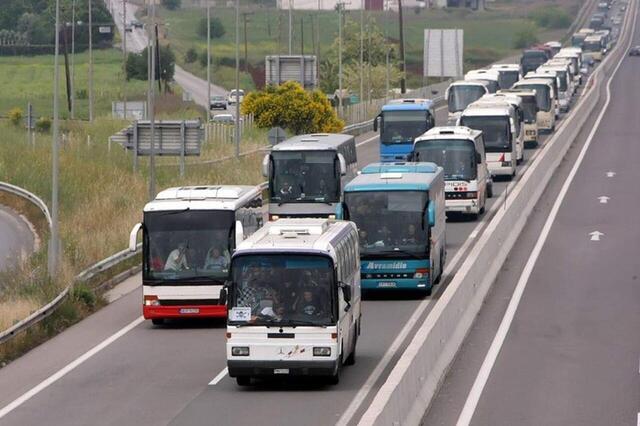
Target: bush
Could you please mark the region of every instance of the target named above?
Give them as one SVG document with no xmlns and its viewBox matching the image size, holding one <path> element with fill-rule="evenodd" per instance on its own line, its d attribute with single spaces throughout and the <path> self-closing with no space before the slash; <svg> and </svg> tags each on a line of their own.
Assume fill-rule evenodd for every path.
<svg viewBox="0 0 640 426">
<path fill-rule="evenodd" d="M 52 123 L 51 119 L 47 117 L 41 117 L 35 122 L 35 127 L 37 131 L 43 133 L 47 133 L 50 131 Z"/>
<path fill-rule="evenodd" d="M 571 24 L 571 18 L 565 10 L 558 7 L 552 7 L 542 7 L 535 10 L 529 14 L 529 18 L 531 19 L 540 27 L 552 29 L 559 29 L 568 28 Z"/>
<path fill-rule="evenodd" d="M 270 86 L 262 91 L 250 92 L 244 99 L 242 106 L 242 114 L 254 114 L 256 125 L 260 128 L 269 128 L 277 126 L 284 128 L 295 134 L 299 134 L 319 132 L 338 132 L 342 130 L 344 122 L 338 118 L 337 114 L 324 94 L 318 90 L 311 92 L 305 91 L 299 83 L 290 81 L 276 87 Z"/>
<path fill-rule="evenodd" d="M 194 63 L 197 59 L 198 61 L 198 54 L 195 48 L 189 48 L 185 54 L 184 59 L 186 63 Z"/>
<path fill-rule="evenodd" d="M 199 64 L 204 68 L 208 67 L 207 66 L 208 54 L 207 56 L 207 51 L 206 49 L 202 51 L 201 51 L 198 57 Z"/>
<path fill-rule="evenodd" d="M 168 82 L 172 80 L 175 72 L 175 56 L 172 50 L 166 46 L 160 46 L 160 58 L 156 58 L 156 68 L 157 72 L 156 79 L 160 78 L 163 81 Z M 142 52 L 138 54 L 132 53 L 127 56 L 126 67 L 127 79 L 147 80 L 147 47 Z"/>
<path fill-rule="evenodd" d="M 15 126 L 20 126 L 22 122 L 24 115 L 24 113 L 22 109 L 18 107 L 14 107 L 16 108 L 11 109 L 8 114 L 8 117 L 11 123 Z"/>
<path fill-rule="evenodd" d="M 88 91 L 85 89 L 79 89 L 81 90 L 77 90 L 76 93 L 75 99 L 78 100 L 83 100 L 88 99 Z"/>
<path fill-rule="evenodd" d="M 214 17 L 210 19 L 211 31 L 211 38 L 219 38 L 223 36 L 226 32 L 224 26 L 221 21 L 218 17 Z M 202 38 L 206 40 L 207 36 L 207 21 L 206 17 L 201 18 L 197 27 L 197 34 Z"/>
<path fill-rule="evenodd" d="M 523 49 L 534 44 L 538 42 L 538 39 L 536 35 L 536 29 L 534 25 L 530 25 L 522 27 L 515 35 L 514 44 L 514 48 Z"/>
<path fill-rule="evenodd" d="M 181 6 L 181 0 L 162 0 L 162 6 L 163 6 L 169 10 L 176 10 L 180 8 Z"/>
</svg>

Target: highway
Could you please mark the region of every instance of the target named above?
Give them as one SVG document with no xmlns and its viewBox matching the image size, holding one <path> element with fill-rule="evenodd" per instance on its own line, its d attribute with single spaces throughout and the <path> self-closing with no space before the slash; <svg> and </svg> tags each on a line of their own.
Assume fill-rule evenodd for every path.
<svg viewBox="0 0 640 426">
<path fill-rule="evenodd" d="M 16 212 L 4 206 L 0 205 L 0 240 L 0 272 L 12 264 L 19 258 L 25 257 L 34 250 L 35 240 L 34 234 L 25 219 L 21 218 Z"/>
<path fill-rule="evenodd" d="M 515 182 L 495 182 L 495 195 L 481 221 L 449 221 L 447 232 L 448 261 L 443 282 L 430 298 L 422 299 L 404 295 L 383 300 L 366 300 L 363 306 L 363 332 L 358 344 L 358 360 L 355 366 L 345 368 L 339 385 L 318 387 L 312 383 L 277 384 L 253 388 L 240 388 L 225 373 L 224 323 L 176 323 L 159 329 L 141 320 L 140 276 L 133 277 L 122 287 L 135 289 L 87 319 L 69 329 L 0 370 L 0 423 L 10 425 L 45 423 L 72 425 L 129 423 L 150 424 L 231 424 L 241 412 L 243 422 L 275 425 L 353 423 L 359 418 L 406 346 L 412 333 L 433 306 L 460 262 L 497 208 L 507 185 L 513 186 Z M 378 159 L 378 138 L 371 133 L 357 137 L 360 168 Z M 527 150 L 517 178 L 529 164 L 539 150 Z M 437 122 L 442 125 L 446 120 L 446 109 L 442 107 L 437 110 Z M 283 400 L 289 404 L 289 409 L 280 409 Z M 122 230 L 123 242 L 128 237 L 128 230 Z"/>
<path fill-rule="evenodd" d="M 609 102 L 594 110 L 594 116 L 552 181 L 504 267 L 430 409 L 423 419 L 423 424 L 436 425 L 631 425 L 640 424 L 640 308 L 640 271 L 636 255 L 640 252 L 640 229 L 635 213 L 639 204 L 633 188 L 640 177 L 636 159 L 640 153 L 637 136 L 640 132 L 638 117 L 640 58 L 625 56 L 611 80 Z M 631 46 L 640 44 L 640 32 L 636 26 Z"/>
</svg>

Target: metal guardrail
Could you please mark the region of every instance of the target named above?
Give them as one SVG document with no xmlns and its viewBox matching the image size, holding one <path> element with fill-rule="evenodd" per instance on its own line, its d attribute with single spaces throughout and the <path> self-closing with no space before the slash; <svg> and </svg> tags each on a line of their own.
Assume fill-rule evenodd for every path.
<svg viewBox="0 0 640 426">
<path fill-rule="evenodd" d="M 52 226 L 52 221 L 50 213 L 48 207 L 44 201 L 34 194 L 24 189 L 14 185 L 4 182 L 0 182 L 0 191 L 7 192 L 20 197 L 30 202 L 40 209 L 47 221 L 50 231 Z"/>
</svg>

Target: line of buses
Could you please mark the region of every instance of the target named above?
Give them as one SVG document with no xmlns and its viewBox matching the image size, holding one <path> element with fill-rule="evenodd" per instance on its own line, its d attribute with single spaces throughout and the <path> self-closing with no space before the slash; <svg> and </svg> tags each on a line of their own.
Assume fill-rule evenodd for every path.
<svg viewBox="0 0 640 426">
<path fill-rule="evenodd" d="M 446 94 L 450 126 L 435 127 L 435 103 L 422 99 L 402 99 L 388 102 L 375 120 L 374 128 L 380 132 L 380 161 L 358 170 L 355 137 L 342 134 L 311 134 L 294 137 L 274 146 L 262 161 L 262 171 L 268 181 L 266 195 L 261 187 L 233 185 L 207 185 L 165 189 L 144 207 L 143 219 L 130 233 L 130 249 L 135 250 L 139 232 L 142 236 L 143 316 L 158 325 L 169 319 L 199 317 L 227 317 L 226 348 L 229 375 L 241 385 L 250 384 L 253 378 L 280 376 L 319 375 L 336 384 L 343 365 L 354 364 L 361 323 L 361 291 L 413 290 L 428 296 L 442 276 L 446 259 L 446 213 L 462 213 L 476 217 L 485 211 L 487 199 L 493 195 L 493 177 L 513 177 L 527 147 L 537 145 L 539 131 L 553 131 L 559 111 L 569 109 L 569 101 L 581 81 L 582 55 L 580 48 L 558 48 L 553 56 L 522 77 L 522 67 L 516 64 L 495 65 L 489 69 L 472 71 L 449 87 Z"/>
</svg>

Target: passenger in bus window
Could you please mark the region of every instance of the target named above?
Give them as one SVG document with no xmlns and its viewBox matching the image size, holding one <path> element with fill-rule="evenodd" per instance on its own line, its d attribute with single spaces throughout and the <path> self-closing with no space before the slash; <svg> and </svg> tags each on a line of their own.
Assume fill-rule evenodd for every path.
<svg viewBox="0 0 640 426">
<path fill-rule="evenodd" d="M 163 259 L 161 255 L 159 254 L 159 250 L 155 247 L 151 249 L 151 255 L 149 264 L 152 271 L 157 272 L 161 271 L 164 269 L 165 263 L 162 259 Z"/>
<path fill-rule="evenodd" d="M 409 224 L 407 228 L 406 234 L 403 239 L 403 243 L 406 244 L 417 244 L 418 239 L 415 225 L 413 224 Z"/>
<path fill-rule="evenodd" d="M 317 302 L 316 298 L 311 288 L 306 288 L 303 293 L 303 298 L 300 304 L 299 313 L 309 316 L 318 316 L 321 312 L 321 307 L 319 302 Z"/>
<path fill-rule="evenodd" d="M 179 271 L 188 269 L 187 258 L 187 254 L 186 252 L 187 248 L 187 244 L 184 242 L 179 244 L 177 248 L 170 253 L 164 266 L 165 270 L 175 271 Z"/>
<path fill-rule="evenodd" d="M 214 269 L 225 268 L 227 265 L 227 261 L 226 257 L 222 255 L 220 249 L 217 247 L 211 247 L 207 253 L 204 265 L 204 269 Z"/>
<path fill-rule="evenodd" d="M 280 192 L 281 197 L 288 199 L 294 198 L 294 190 L 293 186 L 287 178 L 283 182 L 279 192 Z"/>
</svg>

